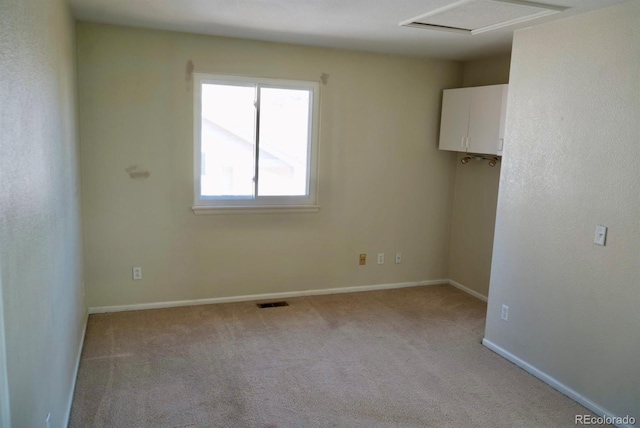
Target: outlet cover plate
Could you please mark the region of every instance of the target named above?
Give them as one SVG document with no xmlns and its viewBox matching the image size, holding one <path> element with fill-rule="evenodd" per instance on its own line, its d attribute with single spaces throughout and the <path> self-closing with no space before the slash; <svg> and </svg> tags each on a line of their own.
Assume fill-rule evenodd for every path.
<svg viewBox="0 0 640 428">
<path fill-rule="evenodd" d="M 509 313 L 509 306 L 505 305 L 502 305 L 501 315 L 501 319 L 505 321 L 508 321 Z"/>
<path fill-rule="evenodd" d="M 359 255 L 359 265 L 366 265 L 366 255 L 367 254 L 363 253 Z"/>
</svg>

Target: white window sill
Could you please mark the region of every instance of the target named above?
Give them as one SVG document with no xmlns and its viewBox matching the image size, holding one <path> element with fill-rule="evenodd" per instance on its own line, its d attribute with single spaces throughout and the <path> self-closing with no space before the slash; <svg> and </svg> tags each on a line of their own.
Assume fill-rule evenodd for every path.
<svg viewBox="0 0 640 428">
<path fill-rule="evenodd" d="M 195 215 L 209 215 L 232 214 L 261 214 L 284 213 L 314 213 L 320 210 L 320 205 L 256 205 L 254 206 L 193 206 L 192 210 Z"/>
</svg>

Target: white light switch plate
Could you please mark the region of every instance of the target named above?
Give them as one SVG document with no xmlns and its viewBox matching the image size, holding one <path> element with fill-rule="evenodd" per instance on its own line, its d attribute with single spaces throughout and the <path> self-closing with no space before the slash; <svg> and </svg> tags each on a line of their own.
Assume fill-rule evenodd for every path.
<svg viewBox="0 0 640 428">
<path fill-rule="evenodd" d="M 597 225 L 596 227 L 596 231 L 594 241 L 594 243 L 598 245 L 605 246 L 606 240 L 607 230 L 607 226 Z"/>
</svg>

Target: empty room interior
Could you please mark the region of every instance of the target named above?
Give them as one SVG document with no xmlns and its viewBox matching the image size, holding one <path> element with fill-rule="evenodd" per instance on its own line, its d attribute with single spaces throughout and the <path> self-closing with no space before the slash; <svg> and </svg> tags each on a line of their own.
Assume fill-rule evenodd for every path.
<svg viewBox="0 0 640 428">
<path fill-rule="evenodd" d="M 379 0 L 373 1 L 220 0 L 0 0 L 0 428 L 121 427 L 499 427 L 640 426 L 640 0 Z"/>
</svg>

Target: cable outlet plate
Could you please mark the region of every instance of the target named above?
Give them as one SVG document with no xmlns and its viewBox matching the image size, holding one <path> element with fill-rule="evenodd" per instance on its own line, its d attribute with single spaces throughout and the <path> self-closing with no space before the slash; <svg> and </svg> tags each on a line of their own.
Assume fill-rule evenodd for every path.
<svg viewBox="0 0 640 428">
<path fill-rule="evenodd" d="M 594 243 L 598 245 L 605 246 L 606 244 L 607 227 L 602 225 L 597 225 L 596 227 L 596 231 L 594 241 Z"/>
</svg>

